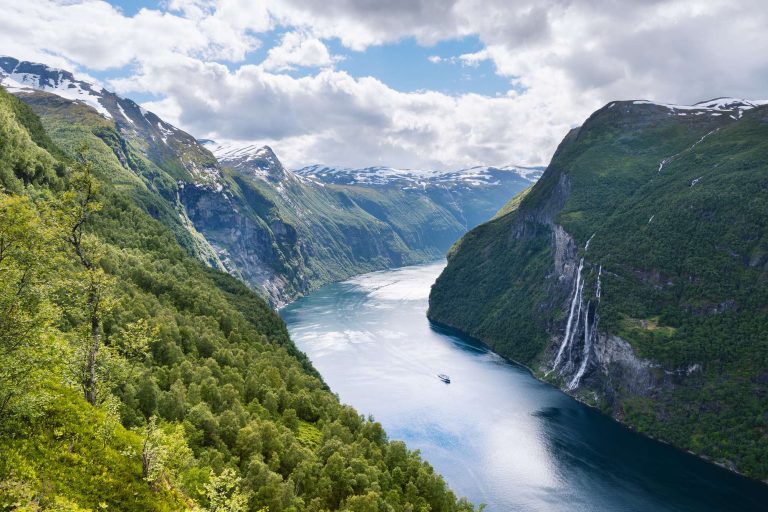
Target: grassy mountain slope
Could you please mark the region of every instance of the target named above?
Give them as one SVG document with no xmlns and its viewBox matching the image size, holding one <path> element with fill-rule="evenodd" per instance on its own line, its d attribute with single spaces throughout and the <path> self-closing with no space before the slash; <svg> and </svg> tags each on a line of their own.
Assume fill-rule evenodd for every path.
<svg viewBox="0 0 768 512">
<path fill-rule="evenodd" d="M 729 111 L 681 110 L 646 103 L 616 102 L 598 111 L 564 139 L 542 179 L 498 217 L 466 235 L 451 252 L 448 267 L 431 291 L 429 318 L 479 338 L 503 354 L 533 367 L 535 372 L 643 432 L 728 465 L 756 478 L 768 478 L 768 395 L 766 391 L 768 360 L 768 242 L 765 221 L 768 217 L 768 107 Z"/>
<path fill-rule="evenodd" d="M 115 128 L 112 120 L 97 124 L 90 111 L 50 103 L 51 98 L 37 97 L 36 109 L 63 109 L 45 117 L 47 133 L 28 107 L 0 89 L 0 132 L 10 135 L 0 138 L 0 240 L 0 268 L 5 278 L 0 284 L 0 387 L 0 507 L 21 510 L 179 510 L 225 503 L 228 510 L 442 510 L 471 510 L 471 505 L 457 501 L 437 474 L 401 443 L 388 441 L 380 425 L 341 405 L 289 338 L 283 323 L 267 304 L 235 278 L 205 266 L 178 243 L 183 233 L 164 221 L 160 191 L 136 169 L 154 170 L 139 154 L 127 144 L 121 154 L 110 145 Z M 87 221 L 83 243 L 97 267 L 85 272 L 67 242 L 67 209 L 88 165 L 91 161 L 99 204 Z M 92 347 L 91 298 L 82 284 L 94 275 L 101 275 L 99 330 L 101 346 L 94 364 L 98 386 L 94 406 L 82 399 L 84 356 Z M 81 141 L 89 142 L 86 150 L 77 150 Z M 62 142 L 59 150 L 50 140 Z"/>
</svg>

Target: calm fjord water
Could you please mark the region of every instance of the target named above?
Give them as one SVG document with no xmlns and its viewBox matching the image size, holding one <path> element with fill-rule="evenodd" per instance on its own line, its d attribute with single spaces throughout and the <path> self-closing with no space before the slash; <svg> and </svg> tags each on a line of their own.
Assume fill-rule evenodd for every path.
<svg viewBox="0 0 768 512">
<path fill-rule="evenodd" d="M 534 379 L 526 369 L 509 363 L 483 347 L 431 327 L 426 317 L 428 290 L 444 266 L 444 262 L 366 274 L 342 283 L 328 285 L 283 309 L 281 313 L 298 347 L 307 353 L 328 384 L 346 402 L 383 423 L 391 438 L 404 440 L 411 449 L 418 449 L 458 494 L 488 505 L 488 512 L 517 511 L 729 511 L 768 510 L 768 486 L 745 479 L 675 449 L 636 434 L 551 387 Z M 446 385 L 435 376 L 440 372 L 450 375 L 452 382 Z"/>
</svg>

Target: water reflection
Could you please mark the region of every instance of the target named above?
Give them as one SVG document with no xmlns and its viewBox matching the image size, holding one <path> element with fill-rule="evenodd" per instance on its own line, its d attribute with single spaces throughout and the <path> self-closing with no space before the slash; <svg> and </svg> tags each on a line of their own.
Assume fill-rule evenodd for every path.
<svg viewBox="0 0 768 512">
<path fill-rule="evenodd" d="M 430 325 L 425 316 L 429 289 L 444 265 L 440 263 L 367 274 L 343 283 L 329 285 L 281 311 L 298 346 L 307 353 L 333 390 L 346 402 L 381 421 L 392 438 L 404 440 L 413 449 L 419 449 L 459 494 L 487 504 L 489 512 L 516 510 L 567 511 L 764 510 L 768 499 L 768 487 L 736 476 L 662 444 L 643 438 L 531 377 L 527 370 L 509 363 L 478 344 Z M 436 377 L 439 372 L 449 374 L 452 382 L 447 386 Z"/>
</svg>

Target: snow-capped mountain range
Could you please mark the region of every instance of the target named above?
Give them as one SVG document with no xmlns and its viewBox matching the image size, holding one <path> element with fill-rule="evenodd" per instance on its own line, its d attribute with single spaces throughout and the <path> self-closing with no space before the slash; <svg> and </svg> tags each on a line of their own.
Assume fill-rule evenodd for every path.
<svg viewBox="0 0 768 512">
<path fill-rule="evenodd" d="M 413 188 L 423 189 L 434 186 L 462 185 L 468 187 L 493 186 L 508 180 L 522 180 L 532 183 L 538 180 L 544 170 L 544 166 L 478 166 L 464 169 L 447 171 L 439 170 L 404 169 L 382 166 L 360 168 L 336 167 L 317 164 L 290 171 L 285 170 L 270 147 L 253 144 L 240 145 L 234 144 L 222 144 L 209 140 L 199 140 L 202 144 L 214 154 L 220 162 L 230 167 L 241 168 L 246 165 L 254 176 L 264 178 L 273 177 L 277 169 L 293 174 L 305 180 L 320 184 L 376 186 L 397 186 L 404 189 Z"/>
<path fill-rule="evenodd" d="M 532 183 L 539 179 L 543 172 L 544 166 L 528 167 L 511 165 L 502 167 L 480 166 L 451 171 L 412 169 L 401 169 L 380 166 L 360 168 L 333 167 L 321 165 L 312 165 L 294 171 L 299 175 L 326 183 L 331 183 L 345 185 L 359 185 L 380 186 L 400 183 L 406 187 L 410 186 L 422 188 L 426 186 L 459 183 L 468 186 L 484 186 L 498 184 L 499 180 L 505 178 L 519 178 Z"/>
<path fill-rule="evenodd" d="M 678 115 L 682 116 L 691 115 L 707 115 L 718 116 L 727 115 L 736 120 L 742 116 L 744 111 L 763 105 L 768 104 L 768 100 L 748 100 L 729 97 L 721 97 L 699 102 L 692 105 L 685 105 L 658 103 L 645 100 L 639 100 L 632 102 L 635 104 L 645 104 L 654 105 L 668 109 L 670 115 Z M 613 103 L 607 108 L 611 108 L 617 103 Z"/>
</svg>

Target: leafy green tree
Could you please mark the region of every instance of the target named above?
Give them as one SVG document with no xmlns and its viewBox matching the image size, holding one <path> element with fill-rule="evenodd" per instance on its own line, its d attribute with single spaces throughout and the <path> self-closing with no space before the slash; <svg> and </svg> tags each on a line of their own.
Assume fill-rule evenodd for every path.
<svg viewBox="0 0 768 512">
<path fill-rule="evenodd" d="M 149 482 L 155 486 L 159 486 L 163 482 L 173 486 L 177 485 L 183 472 L 189 469 L 194 460 L 192 452 L 188 446 L 182 425 L 159 425 L 156 417 L 152 416 L 144 429 L 144 439 L 142 447 L 142 475 Z"/>
<path fill-rule="evenodd" d="M 209 504 L 206 512 L 245 512 L 248 508 L 248 493 L 243 493 L 240 489 L 240 479 L 232 468 L 226 468 L 218 475 L 212 474 L 210 480 L 205 486 L 206 495 Z"/>
<path fill-rule="evenodd" d="M 79 158 L 70 177 L 68 190 L 62 195 L 59 212 L 65 240 L 71 247 L 81 268 L 72 283 L 84 298 L 85 313 L 88 326 L 87 343 L 84 343 L 81 352 L 81 365 L 79 378 L 86 400 L 93 405 L 97 403 L 98 359 L 102 341 L 102 318 L 115 305 L 110 292 L 116 281 L 99 266 L 104 250 L 103 244 L 94 236 L 86 231 L 95 214 L 101 210 L 103 205 L 98 199 L 100 186 L 93 173 L 93 163 L 85 157 L 87 146 L 80 149 Z"/>
<path fill-rule="evenodd" d="M 53 358 L 53 341 L 49 339 L 51 323 L 57 317 L 57 309 L 50 301 L 50 290 L 55 254 L 50 248 L 55 245 L 55 230 L 45 224 L 40 217 L 34 205 L 27 197 L 0 195 L 0 421 L 15 405 L 24 406 L 30 413 L 42 395 L 29 393 L 42 376 L 41 368 Z"/>
</svg>

